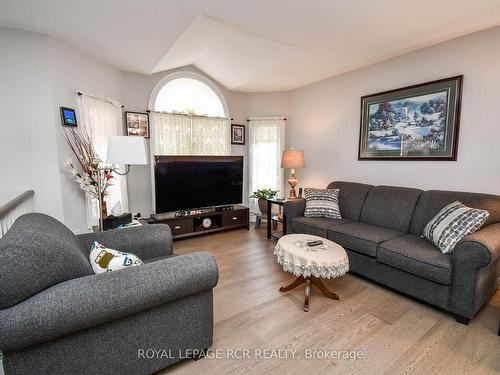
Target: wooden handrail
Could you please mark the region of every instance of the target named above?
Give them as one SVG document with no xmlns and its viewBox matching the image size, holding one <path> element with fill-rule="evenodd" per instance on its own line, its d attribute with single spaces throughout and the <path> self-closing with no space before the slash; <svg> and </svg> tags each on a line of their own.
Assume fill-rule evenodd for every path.
<svg viewBox="0 0 500 375">
<path fill-rule="evenodd" d="M 30 198 L 34 195 L 34 191 L 32 190 L 27 190 L 21 194 L 0 207 L 0 219 L 1 219 L 14 209 Z"/>
</svg>

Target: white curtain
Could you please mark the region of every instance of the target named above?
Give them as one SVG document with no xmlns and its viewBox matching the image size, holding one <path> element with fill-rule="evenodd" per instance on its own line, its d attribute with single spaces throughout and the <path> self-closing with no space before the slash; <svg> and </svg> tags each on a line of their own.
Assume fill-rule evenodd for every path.
<svg viewBox="0 0 500 375">
<path fill-rule="evenodd" d="M 151 155 L 231 155 L 230 130 L 230 120 L 225 118 L 219 118 L 181 115 L 157 112 L 151 112 L 150 118 L 152 127 L 151 140 Z"/>
<path fill-rule="evenodd" d="M 81 97 L 81 119 L 83 124 L 88 130 L 91 136 L 96 151 L 103 163 L 106 161 L 108 141 L 111 135 L 124 135 L 124 128 L 122 114 L 121 104 L 112 100 L 96 97 L 91 95 L 83 94 Z M 127 212 L 129 207 L 127 188 L 126 176 L 121 176 L 114 173 L 113 175 L 112 186 L 108 189 L 109 194 L 106 198 L 108 213 L 111 213 L 111 209 L 119 203 L 120 213 Z M 99 212 L 98 201 L 87 194 L 87 221 L 89 228 L 98 223 Z M 124 166 L 118 166 L 120 170 L 124 171 Z"/>
<path fill-rule="evenodd" d="M 283 171 L 281 168 L 281 159 L 284 148 L 285 136 L 285 119 L 282 117 L 271 117 L 267 118 L 251 118 L 249 122 L 249 193 L 251 193 L 259 189 L 268 188 L 275 190 L 280 190 L 280 195 L 284 195 L 281 191 L 283 187 Z M 250 209 L 257 212 L 257 202 L 254 200 L 250 202 Z"/>
</svg>

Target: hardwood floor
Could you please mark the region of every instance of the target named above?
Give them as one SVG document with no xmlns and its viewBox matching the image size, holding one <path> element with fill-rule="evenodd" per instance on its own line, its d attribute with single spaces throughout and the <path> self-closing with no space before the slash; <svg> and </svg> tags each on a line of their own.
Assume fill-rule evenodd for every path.
<svg viewBox="0 0 500 375">
<path fill-rule="evenodd" d="M 276 262 L 273 249 L 276 242 L 265 239 L 265 229 L 244 229 L 174 242 L 174 251 L 177 255 L 198 251 L 208 251 L 216 257 L 219 267 L 219 282 L 214 291 L 215 321 L 214 343 L 212 349 L 217 350 L 223 358 L 205 358 L 198 361 L 185 360 L 161 372 L 161 374 L 264 374 L 447 374 L 500 374 L 500 339 L 497 335 L 500 312 L 500 291 L 498 291 L 469 326 L 460 325 L 448 314 L 379 285 L 350 274 L 337 279 L 324 281 L 326 286 L 339 295 L 340 301 L 331 300 L 313 288 L 308 312 L 303 311 L 304 291 L 301 287 L 283 294 L 277 290 L 292 281 L 295 277 L 284 272 Z M 306 350 L 327 351 L 361 351 L 357 359 L 305 359 Z M 229 358 L 231 349 L 248 349 L 248 358 Z M 282 356 L 287 354 L 289 359 L 272 358 L 272 351 L 266 360 L 264 349 L 279 349 Z M 297 351 L 293 360 L 291 350 Z"/>
</svg>

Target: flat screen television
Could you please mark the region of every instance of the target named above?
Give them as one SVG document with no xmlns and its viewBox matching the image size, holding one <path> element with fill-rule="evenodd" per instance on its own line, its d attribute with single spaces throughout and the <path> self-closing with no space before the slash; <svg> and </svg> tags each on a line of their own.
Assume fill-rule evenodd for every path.
<svg viewBox="0 0 500 375">
<path fill-rule="evenodd" d="M 214 206 L 237 204 L 242 202 L 243 174 L 243 156 L 155 156 L 155 193 L 156 213 L 160 213 Z"/>
</svg>

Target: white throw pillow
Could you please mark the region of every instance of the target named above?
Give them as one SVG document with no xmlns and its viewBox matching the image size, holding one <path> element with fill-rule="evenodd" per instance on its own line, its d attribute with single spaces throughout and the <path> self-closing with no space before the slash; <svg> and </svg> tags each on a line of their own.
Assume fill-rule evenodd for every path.
<svg viewBox="0 0 500 375">
<path fill-rule="evenodd" d="M 339 189 L 322 189 L 306 188 L 304 192 L 305 194 L 306 205 L 304 215 L 306 217 L 320 218 L 341 219 L 341 217 L 338 200 L 339 198 Z"/>
<path fill-rule="evenodd" d="M 94 242 L 91 247 L 90 260 L 91 265 L 95 274 L 114 271 L 134 266 L 142 265 L 143 263 L 136 255 L 115 250 L 108 248 L 97 242 Z"/>
<path fill-rule="evenodd" d="M 437 213 L 428 223 L 424 228 L 422 236 L 439 248 L 443 254 L 452 253 L 458 242 L 466 236 L 480 229 L 487 219 L 489 215 L 489 211 L 467 207 L 460 202 L 456 201 L 446 206 Z"/>
</svg>

